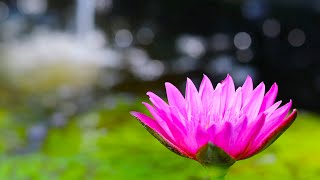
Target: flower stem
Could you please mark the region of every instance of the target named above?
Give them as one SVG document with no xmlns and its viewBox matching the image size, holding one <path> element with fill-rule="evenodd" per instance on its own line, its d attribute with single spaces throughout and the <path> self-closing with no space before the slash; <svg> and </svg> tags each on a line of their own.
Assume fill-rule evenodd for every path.
<svg viewBox="0 0 320 180">
<path fill-rule="evenodd" d="M 225 175 L 226 175 L 229 168 L 227 167 L 211 166 L 205 166 L 206 169 L 208 173 L 211 180 L 223 180 L 225 179 Z"/>
</svg>

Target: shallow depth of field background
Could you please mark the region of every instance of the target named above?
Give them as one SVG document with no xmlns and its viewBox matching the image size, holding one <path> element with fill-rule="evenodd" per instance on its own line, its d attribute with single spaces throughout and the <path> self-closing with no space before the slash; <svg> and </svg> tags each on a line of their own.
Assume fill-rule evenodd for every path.
<svg viewBox="0 0 320 180">
<path fill-rule="evenodd" d="M 164 82 L 169 81 L 184 91 L 186 77 L 190 77 L 198 86 L 203 74 L 207 74 L 215 85 L 228 74 L 232 76 L 237 86 L 243 83 L 248 74 L 252 77 L 256 85 L 263 80 L 269 89 L 273 82 L 277 82 L 279 86 L 278 100 L 285 102 L 293 99 L 293 105 L 299 112 L 297 120 L 276 142 L 263 152 L 249 159 L 237 162 L 230 170 L 225 179 L 320 179 L 320 103 L 320 2 L 316 0 L 188 0 L 181 1 L 127 0 L 0 0 L 0 179 L 26 180 L 59 179 L 206 179 L 206 172 L 197 162 L 180 157 L 169 151 L 150 135 L 128 112 L 133 110 L 147 112 L 140 102 L 147 101 L 146 91 L 152 91 L 165 98 Z"/>
</svg>

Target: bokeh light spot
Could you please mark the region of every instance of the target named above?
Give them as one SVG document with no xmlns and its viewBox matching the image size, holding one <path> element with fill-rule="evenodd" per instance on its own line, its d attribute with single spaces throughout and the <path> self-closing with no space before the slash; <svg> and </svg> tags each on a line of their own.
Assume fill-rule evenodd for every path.
<svg viewBox="0 0 320 180">
<path fill-rule="evenodd" d="M 205 46 L 203 40 L 199 37 L 187 35 L 182 35 L 184 36 L 179 37 L 176 43 L 176 46 L 179 52 L 183 54 L 187 55 L 194 58 L 198 58 L 202 56 L 205 52 Z"/>
<path fill-rule="evenodd" d="M 137 33 L 137 40 L 140 44 L 144 45 L 148 45 L 152 43 L 155 35 L 154 36 L 154 32 L 149 28 L 147 27 L 143 27 L 139 29 Z"/>
<path fill-rule="evenodd" d="M 262 28 L 264 35 L 268 37 L 273 38 L 277 37 L 280 33 L 281 28 L 280 23 L 280 22 L 275 19 L 268 19 L 266 20 L 265 20 L 262 26 Z"/>
<path fill-rule="evenodd" d="M 122 30 L 117 31 L 115 37 L 115 42 L 118 47 L 124 48 L 128 47 L 132 44 L 133 40 L 133 38 L 132 34 L 129 30 L 125 29 L 120 29 Z"/>
<path fill-rule="evenodd" d="M 238 49 L 243 50 L 248 49 L 250 46 L 252 42 L 251 38 L 249 34 L 245 32 L 241 32 L 237 33 L 234 37 L 234 44 Z"/>
<path fill-rule="evenodd" d="M 305 33 L 300 29 L 294 29 L 290 31 L 288 36 L 288 40 L 291 46 L 292 45 L 294 47 L 299 47 L 303 45 L 305 43 L 306 37 Z"/>
</svg>

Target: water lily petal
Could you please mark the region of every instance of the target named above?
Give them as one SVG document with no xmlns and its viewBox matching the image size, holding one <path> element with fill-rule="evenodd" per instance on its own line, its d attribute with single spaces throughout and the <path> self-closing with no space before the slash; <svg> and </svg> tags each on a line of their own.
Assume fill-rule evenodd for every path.
<svg viewBox="0 0 320 180">
<path fill-rule="evenodd" d="M 288 113 L 291 107 L 291 101 L 289 101 L 289 102 L 278 109 L 271 114 L 272 115 L 267 116 L 266 122 L 264 126 L 261 130 L 259 134 L 256 138 L 254 142 L 254 144 L 259 144 L 262 140 L 264 138 L 270 133 L 271 129 L 272 129 L 282 123 L 282 122 L 285 118 L 285 117 Z"/>
<path fill-rule="evenodd" d="M 263 113 L 257 117 L 255 121 L 251 122 L 248 122 L 248 125 L 246 130 L 241 135 L 237 141 L 237 153 L 235 153 L 234 158 L 238 160 L 240 160 L 246 158 L 246 153 L 251 149 L 247 149 L 249 148 L 252 141 L 260 131 L 263 126 L 265 122 L 266 115 Z"/>
<path fill-rule="evenodd" d="M 136 117 L 151 134 L 157 139 L 166 147 L 177 154 L 185 157 L 192 158 L 192 156 L 187 153 L 177 146 L 174 142 L 163 130 L 157 123 L 156 121 L 149 117 L 139 112 L 131 112 L 132 115 Z"/>
<path fill-rule="evenodd" d="M 148 97 L 149 95 L 149 100 L 151 101 L 153 105 L 159 109 L 161 109 L 167 113 L 169 112 L 169 107 L 167 103 L 158 96 L 152 92 L 147 92 Z"/>
<path fill-rule="evenodd" d="M 144 104 L 149 111 L 156 120 L 158 123 L 162 128 L 173 140 L 178 139 L 179 139 L 181 135 L 181 131 L 178 130 L 176 126 L 173 122 L 171 118 L 171 115 L 168 116 L 168 115 L 162 112 L 157 110 L 157 109 L 153 107 L 149 104 L 148 103 L 144 103 Z"/>
<path fill-rule="evenodd" d="M 280 105 L 282 102 L 281 100 L 277 102 L 264 111 L 265 114 L 267 114 L 267 117 L 271 115 Z"/>
<path fill-rule="evenodd" d="M 257 144 L 251 148 L 251 150 L 247 155 L 247 157 L 250 157 L 258 153 L 263 150 L 269 146 L 288 128 L 289 128 L 296 118 L 297 114 L 297 110 L 295 109 L 294 108 L 293 112 L 280 123 L 273 127 L 274 128 L 270 130 L 269 133 L 264 136 L 264 138 L 260 139 L 258 143 L 259 144 Z"/>
<path fill-rule="evenodd" d="M 226 75 L 228 76 L 223 80 L 221 84 L 222 84 L 222 91 L 220 101 L 220 115 L 221 113 L 223 117 L 225 113 L 225 112 L 229 106 L 229 105 L 232 101 L 233 96 L 234 98 L 235 89 L 233 80 L 230 75 Z"/>
<path fill-rule="evenodd" d="M 239 147 L 238 145 L 240 141 L 240 137 L 244 135 L 246 130 L 247 130 L 248 122 L 247 117 L 244 115 L 237 120 L 237 124 L 233 124 L 233 134 L 230 139 L 229 143 L 229 147 L 230 147 L 228 152 L 231 156 L 236 157 L 237 154 L 239 154 Z"/>
<path fill-rule="evenodd" d="M 239 117 L 241 111 L 242 99 L 242 91 L 241 87 L 237 89 L 230 101 L 229 107 L 227 109 L 224 115 L 224 121 L 228 121 L 234 123 L 232 124 L 236 124 Z"/>
<path fill-rule="evenodd" d="M 209 117 L 209 126 L 210 126 L 215 123 L 218 124 L 219 124 L 220 120 L 221 122 L 223 117 L 220 113 L 220 102 L 222 91 L 222 87 L 220 83 L 218 83 L 216 87 L 212 96 L 212 100 L 214 101 L 214 105 L 213 105 L 210 107 L 208 107 L 212 109 L 208 112 L 211 112 Z"/>
<path fill-rule="evenodd" d="M 162 136 L 163 136 L 167 139 L 169 139 L 169 137 L 164 131 L 160 125 L 159 127 L 159 124 L 155 120 L 144 114 L 139 112 L 133 112 L 135 111 L 131 112 L 131 114 L 137 118 L 143 125 L 146 125 L 154 130 L 154 131 Z"/>
<path fill-rule="evenodd" d="M 168 101 L 170 106 L 174 106 L 178 108 L 179 112 L 185 116 L 186 118 L 186 113 L 185 104 L 186 104 L 185 100 L 183 96 L 180 92 L 175 86 L 170 83 L 166 82 L 165 84 L 166 90 Z"/>
<path fill-rule="evenodd" d="M 227 152 L 228 152 L 229 147 L 229 143 L 232 136 L 232 132 L 233 128 L 231 123 L 230 122 L 226 122 L 220 129 L 221 129 L 215 136 L 214 140 L 212 142 L 219 147 Z"/>
<path fill-rule="evenodd" d="M 194 122 L 200 120 L 199 116 L 201 111 L 202 106 L 201 103 L 200 99 L 199 94 L 195 86 L 192 81 L 189 78 L 187 79 L 186 90 L 185 94 L 186 93 L 185 97 L 186 101 L 186 105 L 187 117 L 190 122 L 195 125 L 195 124 L 199 122 Z"/>
<path fill-rule="evenodd" d="M 260 83 L 253 91 L 250 98 L 247 99 L 249 99 L 246 104 L 245 103 L 243 109 L 243 113 L 247 115 L 249 121 L 252 120 L 254 120 L 257 116 L 259 112 L 264 96 L 265 87 L 264 83 Z"/>
<path fill-rule="evenodd" d="M 243 103 L 244 105 L 246 102 L 246 101 L 251 94 L 253 90 L 253 85 L 252 78 L 249 76 L 248 75 L 242 87 L 242 94 L 243 92 L 242 96 L 243 94 L 242 99 L 244 100 Z"/>
<path fill-rule="evenodd" d="M 212 97 L 214 92 L 214 89 L 212 84 L 208 77 L 205 75 L 204 74 L 202 81 L 200 85 L 199 92 L 199 94 L 201 99 L 203 110 L 204 115 L 206 116 L 210 116 L 211 108 L 214 102 Z"/>
<path fill-rule="evenodd" d="M 266 94 L 261 105 L 260 112 L 262 112 L 269 108 L 271 106 L 272 106 L 276 98 L 278 91 L 278 87 L 276 83 L 274 83 L 270 89 Z"/>
</svg>

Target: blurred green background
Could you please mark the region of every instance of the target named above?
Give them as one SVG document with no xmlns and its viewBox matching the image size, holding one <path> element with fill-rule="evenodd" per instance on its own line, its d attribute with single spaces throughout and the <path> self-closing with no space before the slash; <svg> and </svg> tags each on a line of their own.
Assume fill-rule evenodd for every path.
<svg viewBox="0 0 320 180">
<path fill-rule="evenodd" d="M 231 74 L 237 86 L 242 84 L 248 74 L 252 77 L 255 84 L 264 81 L 268 89 L 276 81 L 279 86 L 278 100 L 286 101 L 293 99 L 293 107 L 298 109 L 298 119 L 276 142 L 263 152 L 249 159 L 240 161 L 231 167 L 225 179 L 320 179 L 320 147 L 318 143 L 320 136 L 320 65 L 319 60 L 320 24 L 316 22 L 320 19 L 320 4 L 318 0 L 219 0 L 184 1 L 128 0 L 0 0 L 0 179 L 26 180 L 51 179 L 186 179 L 194 180 L 208 179 L 206 170 L 197 162 L 178 156 L 166 149 L 143 128 L 129 113 L 133 110 L 147 113 L 141 102 L 148 101 L 145 93 L 150 90 L 165 98 L 164 82 L 169 81 L 175 84 L 183 93 L 186 77 L 190 77 L 198 86 L 203 74 L 208 75 L 214 84 L 221 81 L 227 74 Z"/>
<path fill-rule="evenodd" d="M 167 149 L 154 138 L 137 122 L 126 112 L 134 109 L 141 110 L 141 103 L 119 103 L 112 108 L 95 109 L 75 116 L 65 127 L 52 127 L 48 129 L 46 136 L 40 149 L 30 152 L 15 152 L 16 148 L 22 145 L 27 146 L 25 128 L 18 120 L 14 120 L 14 115 L 4 110 L 1 111 L 1 147 L 0 179 L 7 179 L 103 179 L 207 179 L 206 170 L 197 162 L 178 156 Z M 316 179 L 320 177 L 319 165 L 320 155 L 319 156 L 320 146 L 317 142 L 320 135 L 319 116 L 305 112 L 300 112 L 299 117 L 289 130 L 282 135 L 277 141 L 266 150 L 250 159 L 239 161 L 231 167 L 225 179 Z"/>
</svg>

